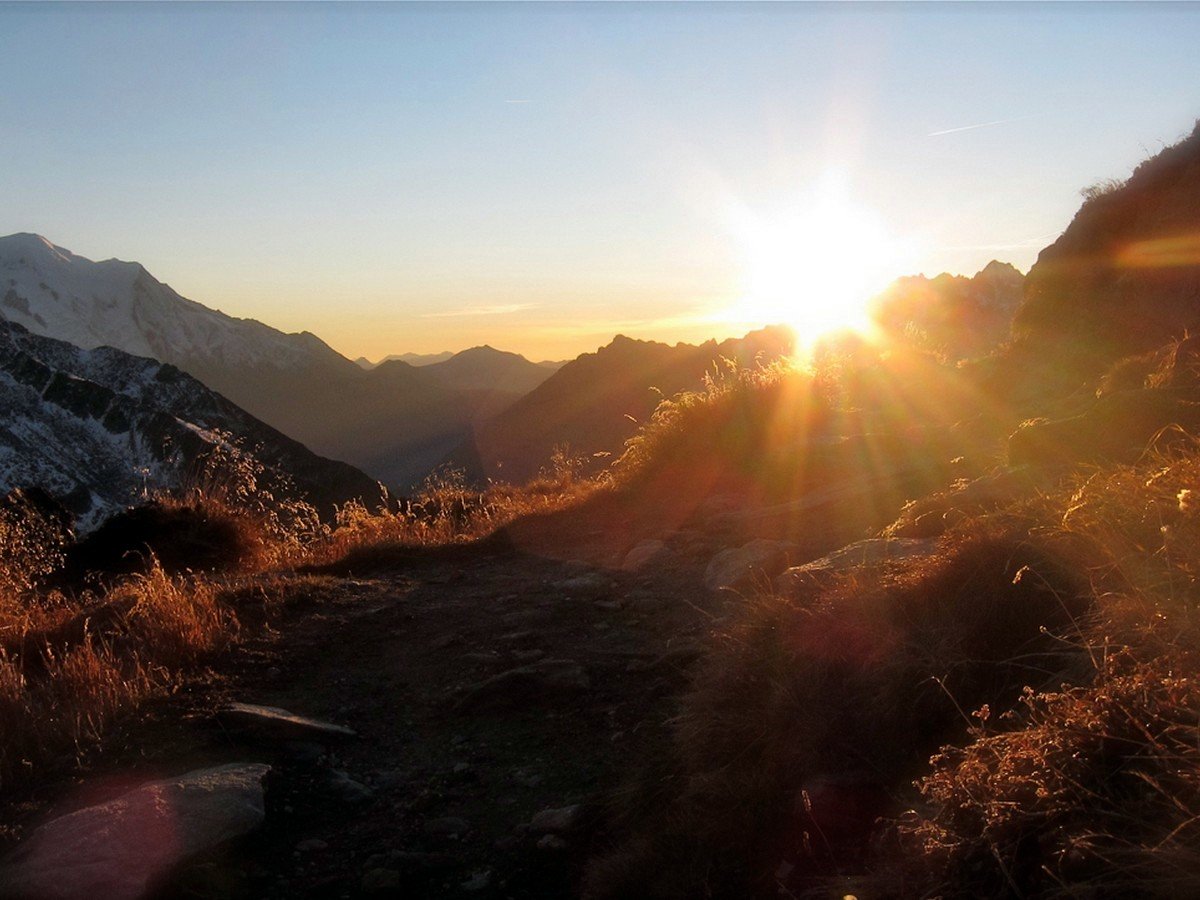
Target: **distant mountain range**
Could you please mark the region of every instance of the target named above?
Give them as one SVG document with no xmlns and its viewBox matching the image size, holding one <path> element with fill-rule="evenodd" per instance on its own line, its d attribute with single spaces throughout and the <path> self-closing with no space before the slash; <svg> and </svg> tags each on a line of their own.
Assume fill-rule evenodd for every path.
<svg viewBox="0 0 1200 900">
<path fill-rule="evenodd" d="M 447 361 L 459 354 L 449 351 L 444 351 L 437 353 L 430 354 L 408 353 L 390 355 L 376 362 L 372 362 L 365 357 L 358 357 L 355 361 L 359 366 L 365 369 L 372 369 L 385 362 L 397 360 L 407 363 L 416 367 L 422 367 Z M 535 365 L 554 371 L 566 364 L 567 360 L 543 360 L 535 363 Z M 483 349 L 492 349 L 485 345 Z M 476 350 L 481 348 L 471 348 Z"/>
<path fill-rule="evenodd" d="M 932 278 L 921 275 L 899 278 L 872 302 L 873 317 L 895 338 L 919 344 L 954 360 L 979 356 L 990 352 L 1010 336 L 1013 318 L 1023 299 L 1024 277 L 1013 265 L 993 260 L 972 278 L 944 273 Z"/>
<path fill-rule="evenodd" d="M 487 477 L 520 483 L 537 474 L 550 460 L 556 445 L 569 445 L 571 452 L 590 458 L 593 469 L 608 463 L 609 457 L 593 458 L 594 454 L 619 454 L 624 444 L 651 415 L 661 399 L 685 390 L 701 389 L 704 377 L 726 358 L 747 366 L 759 360 L 768 362 L 791 353 L 795 339 L 786 328 L 767 328 L 737 339 L 693 345 L 685 344 L 670 345 L 618 336 L 610 344 L 566 364 L 536 388 L 475 430 L 474 436 L 455 451 L 451 458 L 478 478 Z"/>
<path fill-rule="evenodd" d="M 407 353 L 389 355 L 375 362 L 370 361 L 365 357 L 360 357 L 354 361 L 364 369 L 372 369 L 385 362 L 398 360 L 409 364 L 418 367 L 446 361 L 456 355 L 450 351 L 441 351 L 443 352 L 429 354 Z"/>
<path fill-rule="evenodd" d="M 286 334 L 254 320 L 235 318 L 187 299 L 154 278 L 140 264 L 113 260 L 92 262 L 31 233 L 0 238 L 0 313 L 33 333 L 63 340 L 85 349 L 108 346 L 175 365 L 257 417 L 323 455 L 350 462 L 392 486 L 411 487 L 469 435 L 474 424 L 508 405 L 552 372 L 518 356 L 482 347 L 462 353 L 460 361 L 449 360 L 419 368 L 395 359 L 366 370 L 309 333 Z"/>
<path fill-rule="evenodd" d="M 308 500 L 329 516 L 335 506 L 357 497 L 374 506 L 381 499 L 380 485 L 350 465 L 322 458 L 247 413 L 177 368 L 108 347 L 85 350 L 63 341 L 37 336 L 20 325 L 0 318 L 0 495 L 16 487 L 41 486 L 59 498 L 76 514 L 85 529 L 133 501 L 146 489 L 177 488 L 196 475 L 201 459 L 218 445 L 237 442 L 239 452 L 250 453 L 268 468 L 266 476 L 277 492 L 289 482 L 291 495 Z"/>
</svg>

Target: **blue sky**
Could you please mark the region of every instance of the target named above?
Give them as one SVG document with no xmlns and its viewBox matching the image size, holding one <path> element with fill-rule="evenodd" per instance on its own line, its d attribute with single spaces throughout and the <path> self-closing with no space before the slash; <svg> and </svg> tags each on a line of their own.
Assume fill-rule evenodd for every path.
<svg viewBox="0 0 1200 900">
<path fill-rule="evenodd" d="M 732 209 L 767 221 L 805 203 L 813 184 L 833 171 L 856 207 L 869 210 L 906 248 L 887 260 L 897 272 L 973 272 L 995 256 L 1026 268 L 1075 213 L 1082 186 L 1127 174 L 1138 161 L 1185 135 L 1200 114 L 1200 5 L 1002 5 L 422 4 L 0 5 L 0 233 L 35 231 L 87 257 L 137 259 L 187 297 L 289 330 L 312 330 L 349 355 L 454 349 L 487 342 L 539 357 L 564 357 L 597 347 L 617 332 L 676 341 L 725 335 L 755 322 L 732 314 L 747 279 Z"/>
</svg>

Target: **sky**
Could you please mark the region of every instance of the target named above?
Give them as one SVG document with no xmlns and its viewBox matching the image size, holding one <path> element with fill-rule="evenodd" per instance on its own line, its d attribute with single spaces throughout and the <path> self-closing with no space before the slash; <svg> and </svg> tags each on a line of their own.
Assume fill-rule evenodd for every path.
<svg viewBox="0 0 1200 900">
<path fill-rule="evenodd" d="M 289 331 L 311 330 L 347 356 L 455 350 L 486 343 L 539 359 L 568 358 L 606 343 L 615 333 L 674 342 L 726 337 L 763 323 L 781 307 L 745 301 L 768 270 L 787 269 L 788 290 L 817 305 L 836 274 L 974 273 L 994 257 L 1026 269 L 1071 220 L 1086 185 L 1127 175 L 1138 162 L 1187 134 L 1200 114 L 1200 5 L 1180 4 L 355 4 L 0 4 L 0 234 L 32 230 L 85 257 L 135 259 L 188 298 Z M 813 227 L 813 208 L 845 212 L 846 229 Z"/>
</svg>

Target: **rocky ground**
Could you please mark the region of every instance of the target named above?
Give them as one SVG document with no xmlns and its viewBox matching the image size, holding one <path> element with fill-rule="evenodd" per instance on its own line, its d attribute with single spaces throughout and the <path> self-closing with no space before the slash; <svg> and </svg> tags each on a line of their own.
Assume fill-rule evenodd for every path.
<svg viewBox="0 0 1200 900">
<path fill-rule="evenodd" d="M 265 598 L 282 595 L 264 621 L 210 671 L 122 723 L 71 772 L 47 781 L 8 811 L 14 834 L 28 834 L 46 820 L 111 799 L 147 781 L 233 763 L 270 765 L 264 796 L 250 798 L 261 824 L 220 850 L 202 853 L 155 890 L 159 896 L 223 897 L 388 896 L 566 897 L 574 895 L 585 860 L 606 844 L 604 802 L 639 768 L 659 755 L 688 672 L 712 628 L 740 599 L 720 585 L 740 582 L 742 591 L 787 563 L 802 563 L 863 534 L 863 521 L 825 514 L 849 506 L 879 484 L 849 482 L 790 504 L 746 508 L 743 496 L 715 496 L 687 510 L 609 503 L 578 513 L 522 522 L 477 545 L 371 554 L 330 569 L 270 579 L 241 593 L 243 620 L 259 619 Z M 305 725 L 255 717 L 253 710 L 228 711 L 236 703 L 264 705 L 320 721 Z M 69 858 L 50 861 L 54 881 L 65 886 L 78 866 Z M 170 822 L 154 829 L 187 831 L 187 824 Z M 803 545 L 786 539 L 804 531 Z"/>
<path fill-rule="evenodd" d="M 27 798 L 13 814 L 26 832 L 48 817 L 105 800 L 149 779 L 232 762 L 269 763 L 264 826 L 218 856 L 207 855 L 177 874 L 162 895 L 276 897 L 359 895 L 541 897 L 570 895 L 597 831 L 597 801 L 661 740 L 686 668 L 696 656 L 717 596 L 702 582 L 707 552 L 698 536 L 675 534 L 670 545 L 644 545 L 641 556 L 658 555 L 638 573 L 588 560 L 526 553 L 503 540 L 461 549 L 406 553 L 402 559 L 365 565 L 363 571 L 299 575 L 285 585 L 285 611 L 205 675 L 126 722 L 71 775 Z M 354 737 L 297 729 L 289 734 L 220 712 L 232 701 L 266 705 L 354 729 Z"/>
</svg>

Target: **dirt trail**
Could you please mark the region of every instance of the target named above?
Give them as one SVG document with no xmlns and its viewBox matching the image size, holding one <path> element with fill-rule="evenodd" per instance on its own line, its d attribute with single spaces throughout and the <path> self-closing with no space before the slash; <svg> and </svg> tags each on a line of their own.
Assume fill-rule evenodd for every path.
<svg viewBox="0 0 1200 900">
<path fill-rule="evenodd" d="M 267 825 L 246 844 L 187 867 L 162 896 L 224 897 L 393 896 L 570 897 L 596 834 L 595 802 L 661 741 L 687 666 L 694 660 L 716 597 L 702 585 L 704 554 L 677 553 L 639 575 L 584 561 L 524 552 L 497 541 L 450 551 L 415 552 L 366 573 L 300 575 L 288 585 L 285 613 L 215 666 L 219 674 L 195 681 L 116 730 L 67 785 L 48 786 L 26 809 L 26 824 L 107 797 L 148 778 L 232 760 L 271 762 Z M 257 741 L 222 724 L 215 710 L 232 700 L 269 705 L 352 727 L 360 737 L 330 748 Z M 539 811 L 576 805 L 581 807 L 567 834 L 523 829 Z M 581 542 L 559 542 L 565 553 L 582 549 Z"/>
<path fill-rule="evenodd" d="M 897 510 L 861 509 L 858 489 L 833 494 L 798 513 L 773 506 L 755 515 L 733 494 L 672 508 L 668 499 L 619 498 L 516 524 L 497 538 L 473 545 L 375 554 L 328 571 L 287 578 L 282 606 L 207 675 L 193 680 L 114 729 L 69 778 L 47 779 L 16 816 L 27 829 L 50 815 L 114 796 L 134 783 L 229 761 L 271 763 L 266 825 L 246 842 L 190 865 L 161 890 L 164 897 L 567 897 L 576 894 L 584 862 L 606 842 L 599 803 L 646 761 L 660 757 L 678 696 L 714 622 L 738 602 L 736 595 L 705 588 L 704 568 L 716 552 L 767 534 L 806 538 L 791 561 L 799 564 L 861 536 L 869 518 L 878 526 Z M 353 728 L 359 737 L 331 747 L 263 741 L 229 726 L 216 712 L 231 700 L 272 706 Z M 665 550 L 636 572 L 620 566 L 630 548 L 645 538 L 665 539 Z M 567 826 L 528 827 L 541 811 L 578 807 Z"/>
</svg>

